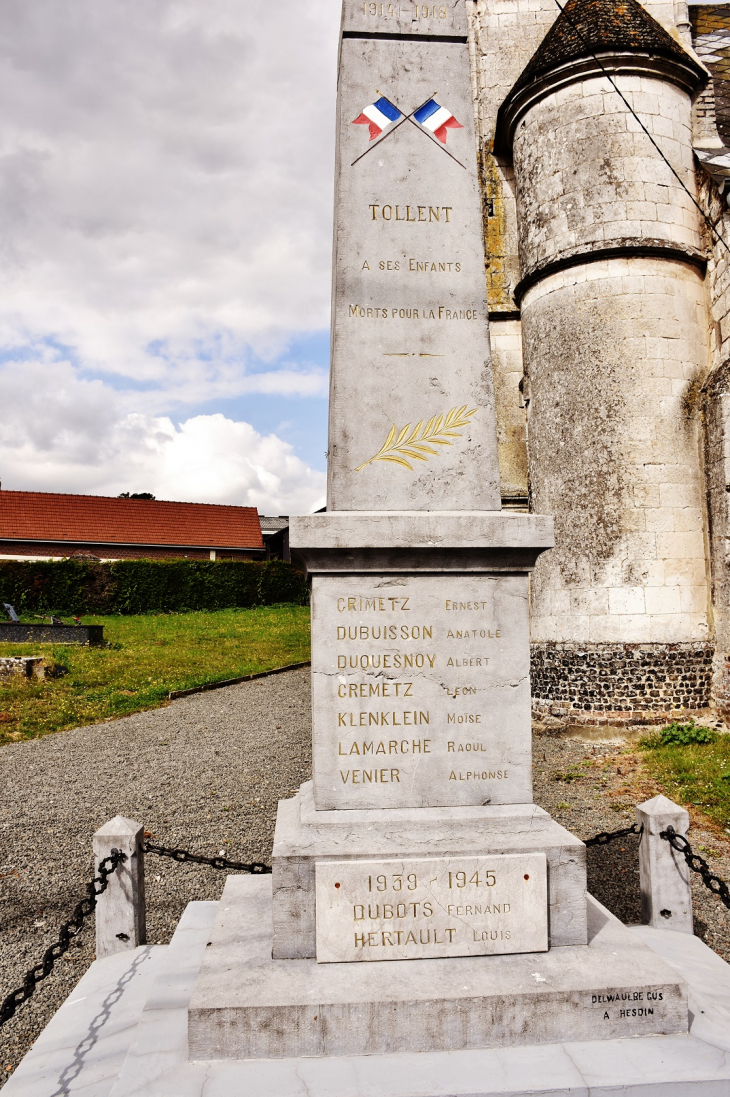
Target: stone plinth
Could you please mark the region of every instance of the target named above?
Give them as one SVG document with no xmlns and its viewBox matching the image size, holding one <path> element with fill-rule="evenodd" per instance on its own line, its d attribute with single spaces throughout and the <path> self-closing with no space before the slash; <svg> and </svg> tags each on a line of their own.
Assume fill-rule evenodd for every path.
<svg viewBox="0 0 730 1097">
<path fill-rule="evenodd" d="M 536 805 L 336 811 L 317 811 L 314 807 L 312 783 L 304 784 L 295 798 L 279 802 L 273 852 L 273 955 L 277 958 L 307 958 L 316 956 L 315 911 L 315 864 L 320 861 L 368 861 L 377 858 L 416 858 L 540 852 L 547 858 L 549 935 L 551 947 L 583 944 L 587 941 L 585 845 Z"/>
<path fill-rule="evenodd" d="M 189 1056 L 192 1060 L 255 1059 L 458 1050 L 687 1032 L 687 993 L 685 981 L 593 900 L 589 899 L 589 946 L 557 948 L 547 953 L 356 964 L 318 964 L 313 960 L 272 960 L 269 880 L 229 876 L 188 1011 Z"/>
<path fill-rule="evenodd" d="M 528 575 L 539 553 L 553 543 L 550 518 L 496 513 L 336 513 L 292 519 L 289 544 L 309 570 L 312 583 L 312 669 L 315 802 L 320 810 L 529 803 L 532 799 L 529 661 Z"/>
</svg>

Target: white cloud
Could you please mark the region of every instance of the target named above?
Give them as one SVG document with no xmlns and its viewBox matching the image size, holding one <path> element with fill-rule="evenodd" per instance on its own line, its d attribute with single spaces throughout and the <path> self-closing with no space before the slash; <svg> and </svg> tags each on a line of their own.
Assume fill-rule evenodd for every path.
<svg viewBox="0 0 730 1097">
<path fill-rule="evenodd" d="M 98 381 L 79 381 L 68 363 L 33 363 L 24 363 L 22 369 L 0 372 L 0 383 L 7 399 L 0 427 L 0 445 L 5 451 L 3 481 L 6 487 L 22 486 L 28 490 L 75 491 L 117 496 L 123 490 L 152 491 L 158 498 L 257 506 L 261 513 L 307 513 L 322 505 L 325 491 L 325 475 L 308 467 L 292 452 L 292 447 L 272 433 L 264 437 L 248 423 L 234 421 L 221 414 L 193 416 L 177 426 L 166 416 L 152 416 L 125 410 L 122 398 Z"/>
<path fill-rule="evenodd" d="M 117 425 L 134 413 L 145 418 L 251 392 L 321 397 L 327 388 L 323 369 L 302 361 L 280 366 L 279 360 L 291 338 L 328 328 L 335 77 L 340 0 L 280 0 L 258 4 L 247 0 L 79 0 L 67 5 L 51 0 L 5 0 L 0 7 L 0 98 L 5 105 L 0 130 L 0 349 L 20 349 L 58 382 L 57 358 L 45 348 L 59 346 L 73 378 L 100 377 L 101 388 L 87 390 Z M 76 482 L 94 491 L 93 435 L 70 428 L 55 441 Z M 24 433 L 33 468 L 40 469 L 45 451 L 32 422 Z M 3 480 L 15 462 L 0 452 Z M 66 400 L 65 413 L 72 421 L 77 413 Z M 110 384 L 124 395 L 107 399 Z M 27 409 L 15 409 L 25 424 Z"/>
</svg>

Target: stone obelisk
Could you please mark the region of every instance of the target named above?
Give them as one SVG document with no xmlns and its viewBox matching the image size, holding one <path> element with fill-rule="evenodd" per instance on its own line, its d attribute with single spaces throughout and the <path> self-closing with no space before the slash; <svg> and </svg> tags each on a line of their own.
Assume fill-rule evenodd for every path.
<svg viewBox="0 0 730 1097">
<path fill-rule="evenodd" d="M 436 1050 L 682 1030 L 687 1001 L 657 961 L 619 952 L 613 939 L 589 947 L 584 845 L 532 802 L 528 603 L 528 576 L 539 554 L 553 544 L 551 518 L 501 511 L 465 0 L 415 5 L 403 0 L 344 0 L 339 66 L 328 504 L 326 513 L 291 519 L 290 544 L 312 580 L 313 781 L 278 806 L 270 899 L 264 881 L 230 879 L 189 1011 L 190 1055 L 194 1058 L 246 1058 Z M 597 1005 L 606 985 L 634 982 L 641 976 L 663 995 L 651 1016 L 622 1017 Z"/>
</svg>

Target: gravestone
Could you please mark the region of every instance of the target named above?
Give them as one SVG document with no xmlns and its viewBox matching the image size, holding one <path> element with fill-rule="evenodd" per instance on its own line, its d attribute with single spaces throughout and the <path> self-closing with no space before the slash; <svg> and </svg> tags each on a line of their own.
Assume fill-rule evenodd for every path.
<svg viewBox="0 0 730 1097">
<path fill-rule="evenodd" d="M 468 1048 L 686 1031 L 686 993 L 679 979 L 586 897 L 585 845 L 532 802 L 528 582 L 537 557 L 554 544 L 551 517 L 501 512 L 475 134 L 464 1 L 424 4 L 344 0 L 338 93 L 332 357 L 327 512 L 290 520 L 290 546 L 309 574 L 312 594 L 313 779 L 279 807 L 274 843 L 271 908 L 261 906 L 261 884 L 231 879 L 189 1008 L 190 1055 L 195 1058 L 244 1058 Z"/>
</svg>

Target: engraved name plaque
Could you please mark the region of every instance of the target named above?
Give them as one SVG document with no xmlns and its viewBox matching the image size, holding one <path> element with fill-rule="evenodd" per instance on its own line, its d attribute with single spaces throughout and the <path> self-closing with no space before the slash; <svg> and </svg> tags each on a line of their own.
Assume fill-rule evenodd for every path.
<svg viewBox="0 0 730 1097">
<path fill-rule="evenodd" d="M 316 863 L 316 922 L 317 962 L 327 963 L 485 955 L 547 951 L 547 864 L 543 853 L 374 861 L 322 862 Z"/>
<path fill-rule="evenodd" d="M 315 800 L 319 809 L 382 807 L 457 806 L 531 802 L 531 753 L 526 584 L 521 576 L 396 576 L 343 575 L 317 578 L 312 595 L 312 658 Z"/>
</svg>

